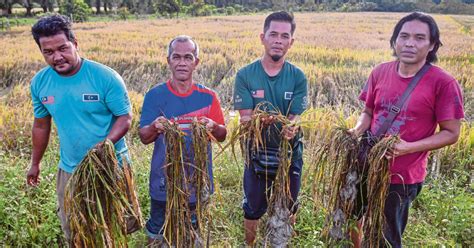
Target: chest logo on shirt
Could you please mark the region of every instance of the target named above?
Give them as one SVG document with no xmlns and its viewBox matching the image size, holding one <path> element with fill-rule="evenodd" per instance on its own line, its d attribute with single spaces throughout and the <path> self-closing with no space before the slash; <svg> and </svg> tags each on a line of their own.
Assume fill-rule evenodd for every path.
<svg viewBox="0 0 474 248">
<path fill-rule="evenodd" d="M 45 97 L 41 97 L 41 100 L 42 104 L 52 104 L 56 101 L 55 100 L 54 96 L 43 96 Z"/>
<path fill-rule="evenodd" d="M 83 94 L 83 96 L 82 101 L 85 102 L 98 102 L 100 98 L 99 99 L 99 94 Z"/>
<path fill-rule="evenodd" d="M 284 95 L 284 99 L 287 100 L 291 100 L 293 95 L 293 92 L 285 92 Z"/>
<path fill-rule="evenodd" d="M 256 90 L 254 91 L 251 92 L 253 98 L 264 98 L 264 90 Z"/>
</svg>

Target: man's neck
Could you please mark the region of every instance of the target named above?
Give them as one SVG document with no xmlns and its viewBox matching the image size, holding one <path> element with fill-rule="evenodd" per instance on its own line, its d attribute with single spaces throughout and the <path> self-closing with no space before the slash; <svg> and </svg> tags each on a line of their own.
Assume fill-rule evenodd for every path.
<svg viewBox="0 0 474 248">
<path fill-rule="evenodd" d="M 424 60 L 420 62 L 415 64 L 408 64 L 401 62 L 399 63 L 398 72 L 399 75 L 404 78 L 407 78 L 415 76 L 416 73 L 423 67 L 426 62 L 426 60 Z"/>
<path fill-rule="evenodd" d="M 261 60 L 262 65 L 267 75 L 272 76 L 270 77 L 275 76 L 279 73 L 283 66 L 285 61 L 285 57 L 279 58 L 281 59 L 275 62 L 270 56 L 269 56 L 265 54 Z"/>
<path fill-rule="evenodd" d="M 184 81 L 177 80 L 172 78 L 170 82 L 171 87 L 178 93 L 180 94 L 184 94 L 190 91 L 191 88 L 193 83 L 192 80 L 192 79 Z"/>
</svg>

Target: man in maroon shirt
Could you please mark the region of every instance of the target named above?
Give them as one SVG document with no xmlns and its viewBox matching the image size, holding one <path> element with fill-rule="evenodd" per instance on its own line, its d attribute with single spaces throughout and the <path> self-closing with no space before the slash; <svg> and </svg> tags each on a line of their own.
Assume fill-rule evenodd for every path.
<svg viewBox="0 0 474 248">
<path fill-rule="evenodd" d="M 460 86 L 454 78 L 442 69 L 433 65 L 420 80 L 385 134 L 399 135 L 401 139 L 386 158 L 394 158 L 390 168 L 391 178 L 389 193 L 385 205 L 386 225 L 384 229 L 384 236 L 391 247 L 401 247 L 402 235 L 407 223 L 409 206 L 419 193 L 426 175 L 426 168 L 429 151 L 455 143 L 459 136 L 461 120 L 464 116 L 462 96 Z M 436 23 L 432 17 L 424 13 L 414 12 L 402 18 L 395 27 L 390 42 L 397 60 L 379 65 L 373 70 L 359 98 L 365 102 L 365 107 L 355 127 L 349 131 L 358 136 L 369 129 L 373 133 L 380 127 L 387 117 L 390 109 L 399 99 L 416 73 L 426 64 L 436 62 L 437 58 L 436 53 L 441 44 L 439 30 Z M 351 235 L 356 248 L 360 245 L 362 235 Z M 363 217 L 360 222 L 359 231 L 363 224 Z M 439 131 L 435 132 L 438 125 Z"/>
</svg>

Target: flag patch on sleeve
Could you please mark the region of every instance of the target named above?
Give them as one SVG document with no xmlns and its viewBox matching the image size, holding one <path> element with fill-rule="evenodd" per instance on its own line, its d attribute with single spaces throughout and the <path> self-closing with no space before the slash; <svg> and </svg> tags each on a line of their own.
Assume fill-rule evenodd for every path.
<svg viewBox="0 0 474 248">
<path fill-rule="evenodd" d="M 43 96 L 45 97 L 41 97 L 41 102 L 44 104 L 53 104 L 55 100 L 54 97 L 55 96 Z"/>
<path fill-rule="evenodd" d="M 250 92 L 252 93 L 252 97 L 255 98 L 264 98 L 264 90 L 257 90 Z"/>
</svg>

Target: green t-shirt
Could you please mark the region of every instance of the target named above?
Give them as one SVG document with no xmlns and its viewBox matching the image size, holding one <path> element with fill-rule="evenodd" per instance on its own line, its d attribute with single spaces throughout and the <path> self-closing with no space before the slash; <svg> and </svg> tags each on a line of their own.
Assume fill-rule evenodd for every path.
<svg viewBox="0 0 474 248">
<path fill-rule="evenodd" d="M 280 113 L 287 116 L 290 114 L 295 115 L 301 115 L 307 106 L 307 80 L 303 72 L 296 66 L 286 61 L 280 71 L 276 76 L 270 77 L 265 71 L 259 59 L 239 70 L 236 76 L 234 94 L 234 110 L 253 109 L 261 102 L 267 102 L 271 104 L 265 107 L 271 111 L 270 106 L 274 107 Z M 280 127 L 266 129 L 264 136 L 266 147 L 278 148 L 280 142 L 279 138 Z M 298 159 L 302 157 L 302 136 L 300 133 L 293 141 L 293 159 Z"/>
</svg>

